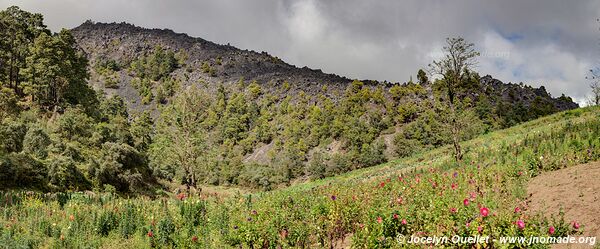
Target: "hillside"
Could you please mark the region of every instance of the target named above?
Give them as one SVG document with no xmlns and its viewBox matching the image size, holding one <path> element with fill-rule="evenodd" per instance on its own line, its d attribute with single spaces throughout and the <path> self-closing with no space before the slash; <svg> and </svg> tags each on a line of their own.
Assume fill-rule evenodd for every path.
<svg viewBox="0 0 600 249">
<path fill-rule="evenodd" d="M 72 194 L 63 198 L 38 196 L 32 193 L 23 194 L 6 193 L 3 205 L 9 204 L 9 215 L 0 220 L 1 228 L 13 231 L 11 235 L 0 238 L 3 244 L 17 247 L 22 245 L 75 247 L 85 244 L 111 248 L 126 245 L 130 247 L 167 247 L 172 246 L 210 248 L 263 247 L 267 248 L 288 247 L 374 247 L 397 248 L 402 247 L 421 248 L 422 244 L 402 245 L 402 238 L 410 235 L 466 236 L 475 234 L 496 239 L 492 242 L 485 242 L 481 247 L 521 247 L 525 244 L 504 244 L 498 240 L 502 236 L 543 236 L 558 237 L 581 234 L 587 225 L 577 220 L 564 220 L 558 210 L 529 209 L 526 190 L 529 180 L 542 173 L 600 159 L 600 108 L 594 107 L 563 112 L 481 136 L 463 143 L 467 151 L 464 162 L 457 164 L 449 153 L 450 148 L 444 147 L 371 168 L 358 170 L 338 176 L 274 191 L 243 195 L 233 193 L 225 196 L 202 193 L 190 196 L 183 194 L 157 200 L 139 199 L 112 199 L 111 194 L 93 195 Z M 425 243 L 437 247 L 458 245 Z"/>
<path fill-rule="evenodd" d="M 114 190 L 122 194 L 153 194 L 157 189 L 172 191 L 181 187 L 192 189 L 216 185 L 268 190 L 288 186 L 297 182 L 320 179 L 406 157 L 484 134 L 557 112 L 578 107 L 568 96 L 552 98 L 543 87 L 535 88 L 521 84 L 506 84 L 489 76 L 480 77 L 478 73 L 468 68 L 447 71 L 460 72 L 455 79 L 436 78 L 422 70 L 417 71 L 416 81 L 398 83 L 352 80 L 306 68 L 297 68 L 267 54 L 241 50 L 166 30 L 146 29 L 127 24 L 108 24 L 87 22 L 74 29 L 53 33 L 43 24 L 43 16 L 12 7 L 1 12 L 0 19 L 11 29 L 2 29 L 1 44 L 15 44 L 0 48 L 0 62 L 8 65 L 0 74 L 2 85 L 0 93 L 0 165 L 5 169 L 0 172 L 0 188 L 9 189 L 17 187 L 51 191 Z M 453 39 L 468 45 L 463 39 Z"/>
<path fill-rule="evenodd" d="M 152 53 L 157 46 L 167 50 L 181 53 L 181 63 L 168 75 L 181 80 L 182 89 L 195 84 L 208 83 L 213 91 L 220 82 L 231 84 L 243 79 L 249 82 L 257 81 L 266 92 L 275 94 L 281 98 L 288 96 L 297 96 L 300 91 L 314 97 L 324 93 L 327 97 L 339 98 L 353 80 L 337 75 L 324 73 L 320 70 L 306 67 L 298 68 L 264 52 L 241 50 L 229 45 L 221 45 L 199 38 L 195 38 L 165 29 L 147 29 L 124 23 L 97 23 L 89 21 L 71 30 L 78 44 L 88 56 L 92 77 L 91 83 L 95 88 L 105 90 L 109 95 L 118 94 L 127 102 L 130 109 L 137 111 L 157 108 L 154 103 L 142 104 L 142 98 L 130 81 L 137 76 L 128 69 L 131 62 L 138 58 Z M 505 100 L 515 104 L 520 103 L 524 106 L 528 106 L 539 96 L 560 111 L 576 108 L 577 104 L 568 99 L 552 98 L 546 91 L 544 87 L 534 88 L 520 84 L 505 84 L 489 75 L 481 78 L 481 90 L 491 96 L 500 96 Z M 116 76 L 109 76 L 117 79 L 116 86 L 105 88 L 106 77 L 93 66 L 110 60 L 117 63 L 121 69 Z M 387 90 L 398 83 L 361 80 L 372 88 L 380 86 Z M 290 85 L 285 93 L 279 90 L 284 87 L 284 82 Z M 208 64 L 208 69 L 202 67 Z"/>
</svg>

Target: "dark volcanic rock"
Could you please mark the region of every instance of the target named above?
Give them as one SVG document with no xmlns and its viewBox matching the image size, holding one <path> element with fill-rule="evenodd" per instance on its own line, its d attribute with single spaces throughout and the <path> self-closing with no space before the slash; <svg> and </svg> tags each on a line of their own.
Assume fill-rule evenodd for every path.
<svg viewBox="0 0 600 249">
<path fill-rule="evenodd" d="M 157 46 L 185 53 L 187 57 L 184 65 L 173 72 L 172 76 L 181 79 L 183 89 L 189 85 L 204 83 L 209 85 L 209 89 L 216 89 L 216 83 L 231 84 L 238 81 L 242 78 L 247 81 L 255 80 L 262 85 L 264 91 L 275 94 L 297 96 L 300 91 L 314 97 L 322 93 L 334 97 L 343 91 L 352 80 L 338 75 L 324 73 L 320 70 L 314 70 L 307 67 L 298 68 L 264 52 L 241 50 L 228 45 L 220 45 L 200 38 L 196 38 L 164 29 L 147 29 L 124 23 L 95 23 L 89 21 L 72 30 L 72 32 L 82 50 L 86 52 L 92 66 L 90 83 L 97 89 L 102 89 L 109 95 L 117 94 L 124 98 L 130 110 L 137 111 L 150 109 L 156 110 L 156 103 L 145 105 L 141 104 L 141 97 L 131 85 L 132 74 L 127 69 L 131 61 L 150 52 Z M 551 103 L 559 110 L 573 109 L 579 106 L 566 97 L 552 98 L 543 87 L 535 88 L 521 84 L 506 84 L 488 75 L 480 79 L 481 92 L 472 95 L 484 94 L 500 96 L 504 101 L 520 102 L 527 107 L 538 96 Z M 94 63 L 103 58 L 108 58 L 119 62 L 124 68 L 119 73 L 118 89 L 105 88 L 102 80 L 93 69 Z M 362 81 L 371 88 L 378 86 L 388 89 L 396 83 L 368 81 Z M 200 66 L 206 62 L 216 71 L 214 75 L 203 73 Z M 285 92 L 281 91 L 282 85 L 286 80 L 291 88 Z"/>
</svg>

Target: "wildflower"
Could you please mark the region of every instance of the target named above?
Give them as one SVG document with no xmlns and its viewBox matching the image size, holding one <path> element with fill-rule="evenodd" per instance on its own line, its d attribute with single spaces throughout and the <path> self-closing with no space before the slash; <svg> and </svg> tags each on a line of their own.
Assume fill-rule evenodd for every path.
<svg viewBox="0 0 600 249">
<path fill-rule="evenodd" d="M 453 174 L 453 178 L 456 178 L 458 176 L 458 172 L 454 172 Z"/>
<path fill-rule="evenodd" d="M 521 230 L 523 230 L 525 227 L 525 222 L 522 220 L 518 220 L 516 223 L 517 227 Z"/>
<path fill-rule="evenodd" d="M 469 201 L 466 197 L 463 201 L 464 206 L 468 206 L 469 205 Z"/>
<path fill-rule="evenodd" d="M 252 215 L 257 215 L 257 211 L 255 210 L 253 210 L 251 211 Z"/>
<path fill-rule="evenodd" d="M 177 196 L 177 198 L 181 201 L 183 201 L 186 197 L 185 193 L 179 193 Z"/>
<path fill-rule="evenodd" d="M 521 210 L 520 207 L 515 207 L 514 212 L 514 213 L 518 213 L 522 211 Z"/>
<path fill-rule="evenodd" d="M 153 233 L 150 229 L 150 231 L 148 231 L 147 236 L 149 237 L 153 237 Z"/>
<path fill-rule="evenodd" d="M 364 224 L 360 223 L 359 226 L 361 229 L 364 228 Z"/>
<path fill-rule="evenodd" d="M 580 228 L 580 224 L 576 221 L 573 221 L 572 227 L 576 230 L 578 230 Z"/>
<path fill-rule="evenodd" d="M 483 208 L 480 208 L 480 213 L 483 217 L 487 217 L 489 214 L 489 209 L 485 207 L 481 207 Z"/>
<path fill-rule="evenodd" d="M 74 220 L 74 216 L 72 215 L 70 215 L 69 218 L 70 221 L 73 221 Z"/>
<path fill-rule="evenodd" d="M 407 224 L 407 220 L 405 219 L 404 218 L 401 222 L 402 225 L 406 225 Z"/>
<path fill-rule="evenodd" d="M 399 215 L 394 213 L 393 215 L 393 219 L 398 219 L 399 217 Z"/>
<path fill-rule="evenodd" d="M 550 226 L 548 232 L 551 236 L 552 235 L 555 233 L 555 228 L 552 226 Z"/>
<path fill-rule="evenodd" d="M 396 202 L 400 205 L 402 205 L 403 201 L 403 199 L 404 198 L 401 197 L 397 198 Z"/>
<path fill-rule="evenodd" d="M 332 195 L 331 198 L 331 200 L 335 201 L 337 198 L 335 195 Z"/>
<path fill-rule="evenodd" d="M 457 209 L 453 207 L 451 209 L 450 207 L 450 212 L 454 214 L 457 213 Z"/>
<path fill-rule="evenodd" d="M 287 229 L 284 229 L 280 231 L 280 236 L 285 239 L 286 237 L 287 239 L 288 233 L 289 233 Z"/>
<path fill-rule="evenodd" d="M 482 226 L 478 226 L 478 228 L 477 228 L 479 233 L 482 233 L 483 229 L 483 227 Z"/>
<path fill-rule="evenodd" d="M 456 190 L 457 186 L 457 184 L 456 183 L 452 183 L 451 185 L 451 189 L 454 190 Z"/>
<path fill-rule="evenodd" d="M 382 221 L 382 217 L 378 217 L 377 220 L 378 223 L 382 223 L 383 219 Z"/>
<path fill-rule="evenodd" d="M 194 235 L 195 236 L 191 236 L 193 237 L 191 238 L 194 243 L 196 243 L 198 241 L 198 237 Z"/>
<path fill-rule="evenodd" d="M 381 189 L 382 188 L 385 186 L 385 182 L 381 182 L 380 185 Z"/>
</svg>

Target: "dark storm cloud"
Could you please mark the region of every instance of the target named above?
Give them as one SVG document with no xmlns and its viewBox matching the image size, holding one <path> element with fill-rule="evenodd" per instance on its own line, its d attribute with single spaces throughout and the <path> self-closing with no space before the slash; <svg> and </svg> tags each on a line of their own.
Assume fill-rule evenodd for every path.
<svg viewBox="0 0 600 249">
<path fill-rule="evenodd" d="M 585 77 L 586 71 L 598 62 L 599 55 L 598 40 L 600 34 L 596 20 L 600 15 L 600 1 L 438 1 L 409 0 L 405 1 L 383 0 L 378 1 L 338 0 L 321 1 L 311 0 L 280 1 L 276 0 L 240 1 L 229 0 L 205 1 L 177 0 L 173 1 L 145 0 L 120 1 L 116 0 L 95 1 L 87 0 L 34 0 L 18 1 L 0 0 L 0 8 L 16 4 L 27 10 L 44 14 L 49 27 L 55 30 L 74 27 L 88 19 L 105 22 L 128 22 L 145 27 L 168 28 L 219 43 L 230 43 L 241 48 L 268 52 L 298 66 L 308 66 L 351 77 L 405 82 L 420 68 L 424 67 L 439 55 L 445 37 L 460 35 L 474 43 L 482 53 L 478 70 L 482 74 L 490 74 L 504 81 L 522 81 L 535 86 L 544 84 L 554 96 L 565 93 L 574 97 L 581 102 L 589 91 Z"/>
</svg>

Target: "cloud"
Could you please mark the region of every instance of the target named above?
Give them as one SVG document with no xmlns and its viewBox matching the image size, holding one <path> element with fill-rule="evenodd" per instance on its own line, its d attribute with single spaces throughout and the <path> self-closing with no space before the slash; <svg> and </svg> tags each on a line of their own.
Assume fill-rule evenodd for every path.
<svg viewBox="0 0 600 249">
<path fill-rule="evenodd" d="M 595 20 L 600 17 L 600 1 L 588 0 L 577 1 L 543 0 L 521 1 L 517 0 L 495 1 L 458 0 L 454 1 L 392 0 L 369 1 L 355 0 L 272 0 L 250 1 L 238 0 L 202 1 L 132 0 L 128 1 L 112 0 L 56 0 L 50 1 L 28 0 L 0 0 L 0 8 L 17 5 L 27 10 L 44 14 L 49 27 L 54 30 L 74 27 L 88 19 L 105 22 L 117 22 L 126 21 L 140 26 L 154 28 L 168 28 L 222 44 L 229 43 L 240 48 L 268 52 L 298 66 L 307 66 L 354 78 L 405 82 L 420 68 L 426 67 L 440 51 L 446 37 L 461 36 L 474 43 L 482 54 L 478 70 L 482 74 L 490 74 L 503 81 L 522 82 L 536 86 L 543 84 L 555 97 L 564 93 L 582 101 L 589 90 L 585 75 L 589 68 L 599 63 L 600 54 L 598 24 Z"/>
</svg>

